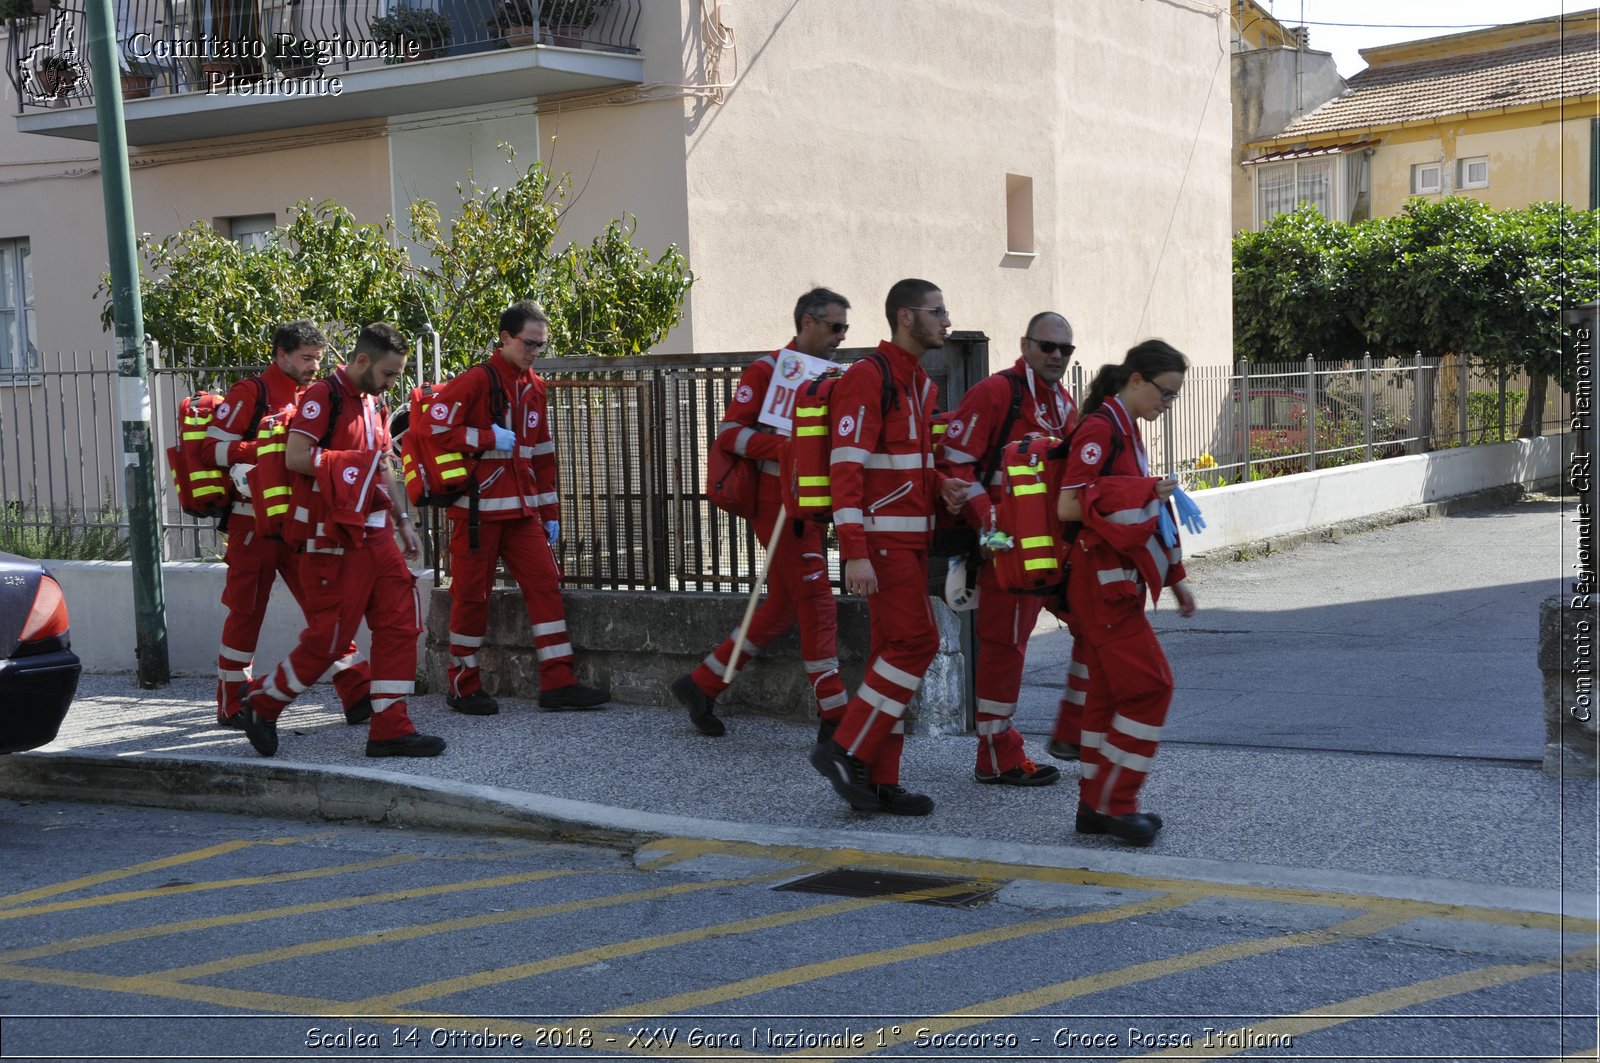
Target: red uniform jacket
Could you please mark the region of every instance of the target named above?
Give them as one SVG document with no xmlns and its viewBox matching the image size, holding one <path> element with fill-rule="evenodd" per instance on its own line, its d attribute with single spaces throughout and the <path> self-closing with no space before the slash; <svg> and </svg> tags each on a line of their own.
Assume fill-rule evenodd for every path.
<svg viewBox="0 0 1600 1063">
<path fill-rule="evenodd" d="M 951 418 L 935 463 L 943 476 L 973 481 L 962 517 L 977 528 L 987 527 L 993 503 L 999 502 L 1001 477 L 998 463 L 988 485 L 976 484 L 982 469 L 992 463 L 1003 445 L 1037 433 L 1068 439 L 1077 421 L 1075 404 L 1059 382 L 1051 387 L 1036 379 L 1020 356 L 1014 366 L 985 378 L 967 392 Z M 1009 377 L 1019 380 L 1024 388 L 1018 417 L 1004 439 L 999 438 L 1012 402 L 1013 386 Z"/>
<path fill-rule="evenodd" d="M 1062 482 L 1062 489 L 1078 489 L 1084 520 L 1073 547 L 1073 566 L 1085 565 L 1094 573 L 1104 601 L 1115 601 L 1139 597 L 1141 584 L 1148 588 L 1154 602 L 1162 589 L 1186 578 L 1180 543 L 1169 549 L 1161 540 L 1158 529 L 1159 503 L 1155 489 L 1160 478 L 1148 475 L 1148 460 L 1139 428 L 1118 399 L 1112 397 L 1104 404 L 1109 417 L 1085 416 L 1073 440 Z M 1115 432 L 1122 443 L 1105 475 L 1099 473 Z"/>
<path fill-rule="evenodd" d="M 260 388 L 252 376 L 235 383 L 217 409 L 214 422 L 207 430 L 207 438 L 217 443 L 204 453 L 217 468 L 227 471 L 233 464 L 254 464 L 259 441 L 251 437 L 260 422 L 252 423 L 260 406 Z M 259 376 L 266 386 L 266 407 L 261 415 L 270 416 L 299 401 L 302 393 L 300 386 L 273 363 Z M 254 512 L 248 500 L 235 501 L 229 524 L 230 533 L 254 529 Z"/>
<path fill-rule="evenodd" d="M 443 448 L 480 454 L 475 477 L 479 486 L 479 510 L 482 521 L 538 516 L 542 520 L 560 519 L 555 448 L 548 421 L 547 383 L 532 370 L 519 371 L 497 350 L 485 364 L 499 379 L 507 406 L 500 425 L 516 433 L 515 451 L 494 450 L 491 382 L 483 369 L 475 367 L 447 383 L 427 412 L 428 427 Z M 451 519 L 466 519 L 470 501 L 465 497 L 456 500 L 448 511 Z"/>
<path fill-rule="evenodd" d="M 315 479 L 317 490 L 327 507 L 327 518 L 322 528 L 328 537 L 346 546 L 359 544 L 365 537 L 369 514 L 379 507 L 374 497 L 382 492 L 382 471 L 383 451 L 339 451 L 324 449 L 318 452 L 315 461 Z"/>
<path fill-rule="evenodd" d="M 883 379 L 877 359 L 864 358 L 850 367 L 832 392 L 830 411 L 834 429 L 830 466 L 833 518 L 843 559 L 868 558 L 870 548 L 894 547 L 927 550 L 939 504 L 939 474 L 934 470 L 932 420 L 938 391 L 913 354 L 883 340 L 876 349 L 890 366 L 893 397 L 886 415 L 883 411 Z"/>
<path fill-rule="evenodd" d="M 341 470 L 360 464 L 339 452 L 354 452 L 379 459 L 372 490 L 362 496 L 361 520 L 369 527 L 387 527 L 388 516 L 375 516 L 393 507 L 381 469 L 381 459 L 389 453 L 388 411 L 375 408 L 372 396 L 360 393 L 349 380 L 344 366 L 306 388 L 289 431 L 309 436 L 316 445 L 312 457 L 319 470 L 328 463 L 338 463 Z M 333 530 L 334 510 L 319 478 L 302 475 L 295 476 L 292 518 L 310 524 L 315 533 L 305 544 L 306 552 L 340 552 L 351 544 Z M 337 417 L 333 419 L 330 397 L 336 389 L 339 396 Z M 335 458 L 325 458 L 332 451 Z"/>
<path fill-rule="evenodd" d="M 715 444 L 728 453 L 756 461 L 762 474 L 758 486 L 758 510 L 764 511 L 775 508 L 780 502 L 779 464 L 789 440 L 770 426 L 759 423 L 758 418 L 776 366 L 778 351 L 759 358 L 746 367 L 739 379 L 734 396 L 717 431 Z"/>
</svg>

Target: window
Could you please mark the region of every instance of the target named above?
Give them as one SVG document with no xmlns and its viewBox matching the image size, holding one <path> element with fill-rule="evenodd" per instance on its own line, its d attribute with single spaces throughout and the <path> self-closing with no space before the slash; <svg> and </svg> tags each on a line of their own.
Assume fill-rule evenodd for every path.
<svg viewBox="0 0 1600 1063">
<path fill-rule="evenodd" d="M 258 250 L 265 247 L 268 236 L 276 226 L 276 216 L 272 214 L 231 217 L 227 219 L 229 237 L 246 248 Z"/>
<path fill-rule="evenodd" d="M 1255 168 L 1258 224 L 1264 227 L 1275 215 L 1292 212 L 1307 202 L 1329 218 L 1342 218 L 1335 211 L 1334 177 L 1343 155 L 1285 162 Z"/>
<path fill-rule="evenodd" d="M 1411 169 L 1412 181 L 1411 194 L 1430 194 L 1442 192 L 1442 163 L 1435 163 L 1414 164 Z"/>
<path fill-rule="evenodd" d="M 37 340 L 30 244 L 28 238 L 0 240 L 0 376 L 13 376 L 30 372 L 38 368 Z"/>
<path fill-rule="evenodd" d="M 1489 182 L 1488 177 L 1489 165 L 1487 156 L 1460 158 L 1457 165 L 1457 189 L 1478 189 L 1488 187 Z"/>
<path fill-rule="evenodd" d="M 1034 255 L 1036 251 L 1034 230 L 1033 185 L 1031 177 L 1007 173 L 1006 178 L 1007 225 L 1007 255 Z"/>
</svg>

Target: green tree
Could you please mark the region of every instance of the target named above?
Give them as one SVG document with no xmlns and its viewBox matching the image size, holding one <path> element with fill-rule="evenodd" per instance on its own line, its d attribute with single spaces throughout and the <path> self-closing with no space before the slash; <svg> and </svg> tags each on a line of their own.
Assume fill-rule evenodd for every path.
<svg viewBox="0 0 1600 1063">
<path fill-rule="evenodd" d="M 1236 357 L 1240 360 L 1263 362 L 1301 360 L 1310 353 L 1321 358 L 1360 357 L 1364 338 L 1355 322 L 1356 294 L 1350 290 L 1349 259 L 1354 236 L 1351 226 L 1329 221 L 1316 208 L 1306 205 L 1293 213 L 1278 215 L 1260 232 L 1240 232 L 1234 238 L 1234 329 Z"/>
<path fill-rule="evenodd" d="M 615 220 L 589 245 L 560 244 L 560 220 L 568 203 L 569 179 L 556 180 L 537 162 L 506 188 L 481 188 L 469 177 L 448 220 L 430 200 L 411 204 L 404 234 L 392 222 L 362 223 L 336 201 L 295 204 L 288 224 L 271 232 L 262 247 L 246 248 L 200 222 L 158 241 L 147 234 L 139 238 L 146 330 L 168 348 L 195 348 L 195 365 L 247 364 L 263 360 L 275 324 L 304 317 L 322 324 L 337 348 L 348 346 L 363 323 L 387 320 L 413 336 L 430 324 L 439 332 L 451 372 L 477 359 L 495 338 L 498 315 L 510 302 L 529 297 L 543 302 L 552 319 L 552 352 L 572 356 L 611 356 L 646 352 L 681 320 L 683 299 L 694 279 L 675 245 L 656 258 L 633 244 L 634 219 Z M 102 327 L 113 328 L 109 279 L 101 280 Z M 414 263 L 407 242 L 426 261 Z"/>
</svg>

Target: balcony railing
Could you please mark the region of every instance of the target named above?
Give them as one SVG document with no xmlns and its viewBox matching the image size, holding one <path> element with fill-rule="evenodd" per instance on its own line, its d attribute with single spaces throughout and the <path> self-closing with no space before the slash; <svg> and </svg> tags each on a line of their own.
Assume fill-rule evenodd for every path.
<svg viewBox="0 0 1600 1063">
<path fill-rule="evenodd" d="M 523 47 L 558 47 L 635 54 L 641 0 L 417 0 L 410 4 L 386 0 L 113 0 L 124 99 L 209 92 L 254 81 L 292 79 L 308 83 L 354 70 Z M 89 64 L 84 0 L 64 0 L 46 16 L 12 22 L 7 41 L 7 73 L 17 91 L 19 113 L 92 104 L 94 97 L 94 72 Z"/>
</svg>

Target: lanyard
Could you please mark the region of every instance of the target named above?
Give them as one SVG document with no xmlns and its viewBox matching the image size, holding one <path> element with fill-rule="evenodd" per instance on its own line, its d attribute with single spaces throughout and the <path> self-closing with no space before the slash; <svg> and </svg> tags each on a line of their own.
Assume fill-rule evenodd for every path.
<svg viewBox="0 0 1600 1063">
<path fill-rule="evenodd" d="M 1113 397 L 1106 401 L 1120 430 L 1133 441 L 1137 459 L 1141 475 L 1149 476 L 1149 466 L 1147 453 L 1142 438 L 1125 407 L 1118 398 Z"/>
<path fill-rule="evenodd" d="M 1055 408 L 1056 418 L 1053 423 L 1048 417 L 1046 403 L 1037 401 L 1035 377 L 1031 365 L 1025 365 L 1025 369 L 1029 395 L 1037 404 L 1037 415 L 1040 425 L 1051 432 L 1058 435 L 1064 431 L 1067 418 L 1067 409 L 1061 393 L 1058 388 L 1052 387 L 1050 397 Z"/>
</svg>

